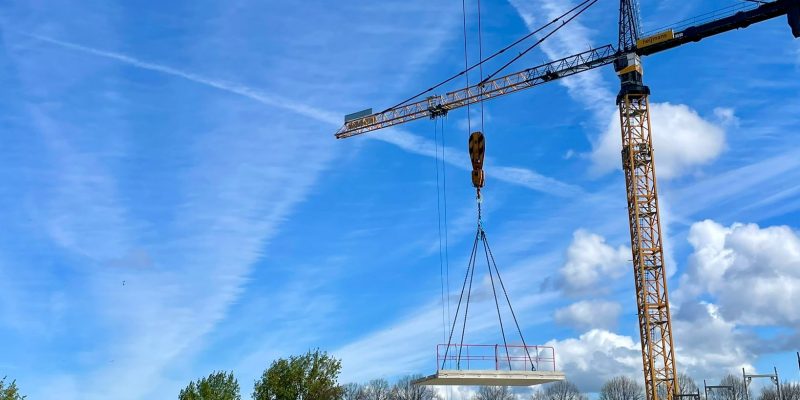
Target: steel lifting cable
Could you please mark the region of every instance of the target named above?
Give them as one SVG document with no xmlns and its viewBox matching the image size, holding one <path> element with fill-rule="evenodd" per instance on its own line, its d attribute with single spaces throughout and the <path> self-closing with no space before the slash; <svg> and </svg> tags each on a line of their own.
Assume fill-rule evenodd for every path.
<svg viewBox="0 0 800 400">
<path fill-rule="evenodd" d="M 471 291 L 474 278 L 475 265 L 477 250 L 477 245 L 476 249 L 473 254 L 472 261 L 469 283 L 467 294 L 465 310 L 462 329 L 461 333 L 461 337 L 458 355 L 457 364 L 457 368 L 460 369 L 460 364 L 463 347 L 465 333 L 470 303 Z"/>
<path fill-rule="evenodd" d="M 468 43 L 467 39 L 466 6 L 466 0 L 462 0 L 463 29 L 464 41 L 464 72 L 466 83 L 466 87 L 470 86 L 469 81 L 469 77 L 468 70 L 469 72 L 468 59 Z M 471 132 L 471 115 L 470 104 L 468 101 L 467 106 L 467 118 L 468 132 Z"/>
<path fill-rule="evenodd" d="M 473 168 L 472 176 L 474 185 L 476 189 L 477 209 L 477 230 L 457 306 L 447 343 L 441 369 L 445 368 L 452 345 L 452 341 L 462 304 L 466 299 L 456 362 L 456 368 L 460 369 L 466 329 L 470 305 L 472 286 L 474 281 L 475 265 L 477 260 L 478 242 L 482 243 L 492 288 L 493 296 L 501 332 L 509 370 L 513 369 L 494 278 L 496 274 L 515 324 L 532 369 L 536 369 L 527 346 L 504 284 L 501 277 L 487 239 L 482 220 L 482 200 L 480 190 L 484 185 L 483 162 L 485 146 L 483 133 L 484 127 L 484 104 L 481 100 L 481 132 L 475 132 L 470 134 L 469 144 L 470 156 Z M 466 0 L 462 0 L 464 44 L 464 58 L 465 68 L 463 74 L 466 75 L 467 87 L 469 87 L 469 79 L 468 72 L 473 67 L 468 67 L 468 50 L 466 16 Z M 490 78 L 483 78 L 482 28 L 480 0 L 478 2 L 479 62 L 481 85 Z M 568 20 L 551 32 L 513 60 L 502 67 L 501 70 L 533 48 L 588 8 L 598 0 L 586 0 L 581 4 L 589 4 Z M 441 212 L 439 211 L 440 267 L 440 278 L 442 273 L 441 254 Z M 444 124 L 442 124 L 442 141 L 443 169 L 446 149 L 444 143 Z M 471 132 L 471 118 L 469 104 L 467 110 L 468 132 Z M 437 160 L 437 209 L 440 210 L 438 192 L 439 185 L 438 164 Z M 435 133 L 436 145 L 436 156 L 438 160 L 438 137 Z M 448 296 L 449 294 L 449 264 L 448 266 Z M 568 12 L 573 12 L 579 5 Z M 445 214 L 446 212 L 446 196 L 445 198 Z"/>
<path fill-rule="evenodd" d="M 441 368 L 444 369 L 447 363 L 450 350 L 453 345 L 453 337 L 463 303 L 464 306 L 464 314 L 462 322 L 458 352 L 455 357 L 457 369 L 460 369 L 470 303 L 472 286 L 474 281 L 475 265 L 477 260 L 478 242 L 482 243 L 490 276 L 491 285 L 505 350 L 507 363 L 510 371 L 512 368 L 511 359 L 498 299 L 494 277 L 496 275 L 516 328 L 532 370 L 537 370 L 529 350 L 508 294 L 486 236 L 481 218 L 480 203 L 478 207 L 479 213 L 478 226 L 463 283 L 455 315 L 452 324 Z"/>
<path fill-rule="evenodd" d="M 469 287 L 467 293 L 466 303 L 462 329 L 461 333 L 461 337 L 456 366 L 460 370 L 460 364 L 463 347 L 463 342 L 467 323 L 471 292 L 474 275 L 474 265 L 475 265 L 479 236 L 477 233 L 470 258 L 470 262 L 468 266 L 468 273 L 470 274 Z M 463 35 L 464 41 L 464 72 L 466 83 L 466 87 L 469 87 L 469 78 L 468 47 L 467 25 L 466 0 L 462 0 Z M 471 132 L 471 110 L 469 102 L 467 105 L 467 121 L 468 133 Z M 457 309 L 455 320 L 457 319 L 458 311 Z M 462 296 L 464 288 L 462 286 Z M 448 341 L 448 349 L 450 344 Z"/>
<path fill-rule="evenodd" d="M 477 0 L 477 6 L 478 28 L 479 50 L 479 74 L 481 82 L 483 82 L 483 71 L 482 36 L 482 27 L 481 8 L 481 4 L 480 0 Z M 481 122 L 481 132 L 485 133 L 484 122 L 484 107 L 483 84 L 480 89 L 482 94 L 480 102 Z"/>
<path fill-rule="evenodd" d="M 570 17 L 561 24 L 541 38 L 522 52 L 520 53 L 505 64 L 496 71 L 485 78 L 478 85 L 483 85 L 501 72 L 513 63 L 533 49 L 539 46 L 543 42 L 566 25 L 584 12 L 599 0 L 592 0 L 574 15 Z"/>
<path fill-rule="evenodd" d="M 434 120 L 434 127 L 435 153 L 436 183 L 437 181 L 437 215 L 439 242 L 440 279 L 442 304 L 443 339 L 444 340 L 447 334 L 446 326 L 450 316 L 445 317 L 445 303 L 444 268 L 442 234 L 441 203 L 441 196 L 439 172 L 439 161 L 438 128 L 438 120 Z"/>
<path fill-rule="evenodd" d="M 534 364 L 523 335 L 521 329 L 514 311 L 509 298 L 508 293 L 500 275 L 492 252 L 490 248 L 486 237 L 484 232 L 483 239 L 490 258 L 493 265 L 496 273 L 511 313 L 516 327 L 529 361 L 531 364 L 531 370 L 537 370 Z"/>
<path fill-rule="evenodd" d="M 447 303 L 447 321 L 451 318 L 450 295 L 449 262 L 449 241 L 448 218 L 447 186 L 446 153 L 445 128 L 447 121 L 446 115 L 441 124 L 442 129 L 441 133 L 442 149 L 442 161 L 443 201 L 444 217 L 445 257 L 445 264 Z"/>
<path fill-rule="evenodd" d="M 473 65 L 463 71 L 457 73 L 443 81 L 413 96 L 408 98 L 397 104 L 382 111 L 385 112 L 409 103 L 409 102 L 446 84 L 476 68 L 500 55 L 524 41 L 535 35 L 569 15 L 582 6 L 592 1 L 593 0 L 584 0 L 584 1 L 544 25 L 529 33 L 507 46 L 497 51 L 488 57 Z"/>
<path fill-rule="evenodd" d="M 442 369 L 444 369 L 452 342 L 453 335 L 455 331 L 455 328 L 462 303 L 467 283 L 470 273 L 474 266 L 474 260 L 476 253 L 479 236 L 480 235 L 476 234 L 473 245 L 470 258 L 459 298 L 456 311 L 453 320 L 444 356 L 443 360 Z M 462 345 L 463 343 L 463 332 L 462 334 Z M 459 363 L 460 361 L 460 355 L 459 357 Z"/>
<path fill-rule="evenodd" d="M 509 368 L 511 371 L 511 360 L 508 348 L 508 345 L 502 320 L 499 303 L 495 286 L 492 268 L 489 260 L 487 243 L 485 239 L 485 232 L 480 228 L 480 233 L 484 247 L 484 251 L 487 263 L 487 267 L 489 271 L 490 280 L 492 288 L 493 295 L 495 302 L 498 319 L 500 322 L 500 327 L 507 359 Z"/>
</svg>

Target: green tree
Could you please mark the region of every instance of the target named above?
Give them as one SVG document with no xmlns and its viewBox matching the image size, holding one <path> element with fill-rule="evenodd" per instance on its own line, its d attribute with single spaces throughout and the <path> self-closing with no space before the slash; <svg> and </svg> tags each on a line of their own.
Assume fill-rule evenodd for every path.
<svg viewBox="0 0 800 400">
<path fill-rule="evenodd" d="M 208 376 L 189 383 L 190 384 L 179 393 L 179 400 L 241 400 L 240 389 L 238 382 L 232 372 L 229 373 L 221 372 L 213 372 Z"/>
<path fill-rule="evenodd" d="M 21 395 L 15 381 L 11 381 L 10 384 L 6 385 L 6 377 L 3 377 L 0 381 L 0 400 L 23 400 L 27 397 Z"/>
<path fill-rule="evenodd" d="M 341 369 L 341 362 L 316 349 L 301 356 L 293 356 L 288 359 L 281 359 L 274 361 L 271 365 L 254 384 L 253 400 L 339 400 L 344 394 L 344 388 L 337 383 L 338 376 Z"/>
<path fill-rule="evenodd" d="M 645 396 L 644 387 L 633 379 L 625 376 L 618 376 L 607 381 L 601 388 L 599 396 L 599 400 L 644 400 Z"/>
</svg>

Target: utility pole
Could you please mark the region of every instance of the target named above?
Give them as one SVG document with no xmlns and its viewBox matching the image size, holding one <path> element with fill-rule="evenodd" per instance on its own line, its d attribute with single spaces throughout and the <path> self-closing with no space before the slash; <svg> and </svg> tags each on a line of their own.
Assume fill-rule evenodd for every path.
<svg viewBox="0 0 800 400">
<path fill-rule="evenodd" d="M 734 386 L 730 385 L 708 385 L 704 378 L 703 385 L 704 383 L 705 400 L 708 400 L 709 393 L 711 393 L 715 390 L 726 390 L 731 394 L 731 398 L 735 398 L 735 390 Z"/>
<path fill-rule="evenodd" d="M 782 394 L 778 372 L 776 367 L 774 367 L 774 373 L 770 374 L 747 374 L 744 368 L 742 368 L 743 378 L 745 389 L 745 399 L 749 400 L 749 385 L 753 378 L 769 378 L 776 387 L 778 398 L 778 400 L 782 400 Z"/>
</svg>

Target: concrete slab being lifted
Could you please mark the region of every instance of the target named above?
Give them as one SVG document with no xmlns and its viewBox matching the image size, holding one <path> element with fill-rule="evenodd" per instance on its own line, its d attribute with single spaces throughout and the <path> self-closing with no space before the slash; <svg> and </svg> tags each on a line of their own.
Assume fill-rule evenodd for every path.
<svg viewBox="0 0 800 400">
<path fill-rule="evenodd" d="M 489 386 L 531 386 L 565 380 L 565 375 L 561 371 L 513 371 L 491 370 L 439 370 L 437 373 L 424 378 L 419 379 L 413 382 L 414 385 L 426 385 Z"/>
</svg>

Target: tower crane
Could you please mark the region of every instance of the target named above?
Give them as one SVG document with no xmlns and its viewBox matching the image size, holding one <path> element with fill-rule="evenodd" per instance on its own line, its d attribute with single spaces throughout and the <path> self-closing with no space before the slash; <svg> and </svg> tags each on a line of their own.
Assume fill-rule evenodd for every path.
<svg viewBox="0 0 800 400">
<path fill-rule="evenodd" d="M 641 58 L 719 34 L 785 15 L 795 39 L 800 37 L 800 0 L 750 1 L 758 6 L 739 10 L 703 23 L 668 29 L 642 37 L 638 20 L 638 5 L 635 0 L 620 0 L 618 44 L 609 44 L 507 75 L 482 81 L 478 84 L 413 102 L 408 101 L 374 114 L 371 109 L 346 116 L 344 124 L 335 134 L 336 138 L 342 139 L 424 118 L 438 118 L 452 110 L 523 90 L 599 67 L 612 64 L 620 80 L 620 90 L 616 99 L 621 123 L 622 147 L 621 155 L 626 186 L 629 223 L 644 377 L 647 400 L 673 399 L 679 394 L 667 287 L 652 140 L 649 106 L 650 88 L 644 84 Z"/>
</svg>

